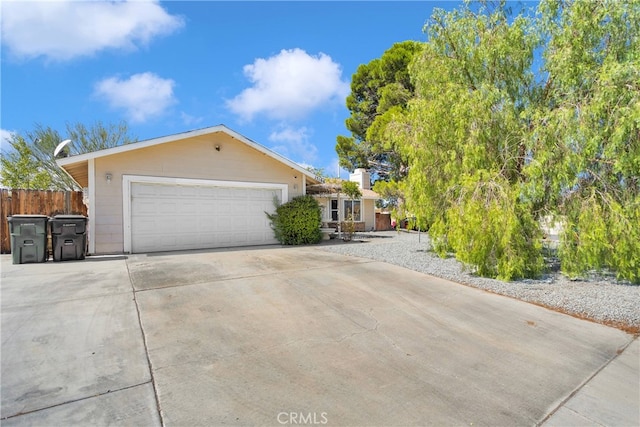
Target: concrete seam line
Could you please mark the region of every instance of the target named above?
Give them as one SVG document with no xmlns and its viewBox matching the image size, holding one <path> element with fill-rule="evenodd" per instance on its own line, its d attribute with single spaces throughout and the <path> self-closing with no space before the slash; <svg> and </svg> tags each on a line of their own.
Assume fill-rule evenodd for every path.
<svg viewBox="0 0 640 427">
<path fill-rule="evenodd" d="M 25 412 L 21 412 L 11 415 L 0 418 L 0 420 L 7 420 L 13 418 L 19 417 L 25 415 L 38 412 L 57 407 L 98 397 L 130 389 L 144 385 L 149 384 L 151 380 L 113 390 L 109 390 L 105 392 L 98 393 L 93 395 L 70 400 L 48 406 L 31 410 Z"/>
<path fill-rule="evenodd" d="M 147 340 L 141 318 L 141 314 L 135 290 L 131 276 L 128 263 L 125 261 L 132 291 L 134 304 L 135 304 L 138 321 L 146 358 L 154 394 L 154 398 L 156 403 L 156 409 L 160 420 L 161 426 L 165 426 L 159 398 L 151 360 L 149 354 Z"/>
<path fill-rule="evenodd" d="M 622 354 L 637 338 L 633 337 L 630 341 L 625 344 L 621 349 L 618 349 L 615 355 L 607 361 L 591 375 L 580 384 L 565 398 L 548 414 L 540 421 L 535 426 L 541 426 L 553 415 L 561 408 L 565 406 L 569 400 L 570 400 L 581 390 L 597 375 L 608 366 Z"/>
<path fill-rule="evenodd" d="M 590 418 L 590 417 L 571 408 L 566 406 L 563 408 L 578 416 L 582 418 L 586 419 L 595 426 L 603 427 L 607 427 L 607 426 L 600 423 Z"/>
</svg>

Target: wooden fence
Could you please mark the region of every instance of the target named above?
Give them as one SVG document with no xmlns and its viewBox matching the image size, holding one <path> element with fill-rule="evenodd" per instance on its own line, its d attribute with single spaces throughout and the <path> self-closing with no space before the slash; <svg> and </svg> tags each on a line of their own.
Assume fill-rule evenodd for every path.
<svg viewBox="0 0 640 427">
<path fill-rule="evenodd" d="M 87 209 L 83 202 L 83 193 L 80 191 L 54 191 L 11 189 L 1 189 L 0 210 L 0 254 L 11 253 L 10 235 L 7 217 L 14 215 L 27 214 L 34 214 L 51 216 L 61 214 L 87 215 Z"/>
</svg>

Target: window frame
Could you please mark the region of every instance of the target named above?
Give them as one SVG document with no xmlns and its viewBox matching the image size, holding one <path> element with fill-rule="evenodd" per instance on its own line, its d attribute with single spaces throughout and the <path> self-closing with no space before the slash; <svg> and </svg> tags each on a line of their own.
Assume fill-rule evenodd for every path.
<svg viewBox="0 0 640 427">
<path fill-rule="evenodd" d="M 328 220 L 329 219 L 332 221 L 338 221 L 340 216 L 339 215 L 339 209 L 338 200 L 336 199 L 331 199 L 329 202 L 329 210 L 328 208 L 329 216 Z M 334 206 L 334 201 L 335 203 L 335 209 Z M 334 212 L 335 214 L 335 219 L 334 216 Z"/>
<path fill-rule="evenodd" d="M 345 199 L 343 202 L 343 206 L 344 220 L 348 220 L 348 212 L 353 212 L 357 213 L 357 218 L 354 213 L 353 222 L 362 222 L 362 203 L 361 199 Z M 354 209 L 357 203 L 357 211 Z M 350 205 L 348 209 L 348 204 Z"/>
</svg>

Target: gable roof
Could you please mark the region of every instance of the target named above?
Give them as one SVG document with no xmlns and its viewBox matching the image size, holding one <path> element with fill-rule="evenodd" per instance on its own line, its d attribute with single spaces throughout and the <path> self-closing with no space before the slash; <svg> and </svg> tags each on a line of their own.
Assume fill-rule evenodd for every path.
<svg viewBox="0 0 640 427">
<path fill-rule="evenodd" d="M 82 187 L 88 187 L 88 164 L 89 160 L 113 155 L 141 149 L 193 137 L 217 133 L 223 133 L 280 162 L 303 174 L 313 182 L 319 182 L 316 176 L 298 164 L 271 150 L 234 131 L 224 125 L 220 125 L 199 129 L 142 141 L 87 153 L 72 156 L 55 160 L 56 163 L 62 168 Z"/>
</svg>

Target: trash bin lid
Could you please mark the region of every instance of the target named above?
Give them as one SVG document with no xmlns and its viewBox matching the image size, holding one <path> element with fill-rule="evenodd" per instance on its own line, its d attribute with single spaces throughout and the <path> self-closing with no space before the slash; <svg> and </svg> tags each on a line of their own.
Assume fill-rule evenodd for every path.
<svg viewBox="0 0 640 427">
<path fill-rule="evenodd" d="M 49 221 L 53 223 L 64 222 L 68 221 L 76 223 L 84 223 L 88 221 L 88 217 L 81 215 L 56 215 L 52 217 L 51 217 Z"/>
<path fill-rule="evenodd" d="M 66 235 L 73 234 L 85 234 L 88 221 L 87 217 L 80 215 L 57 215 L 49 219 L 50 230 L 51 228 L 51 234 L 62 234 Z"/>
<path fill-rule="evenodd" d="M 49 217 L 45 215 L 29 215 L 26 214 L 22 215 L 13 215 L 6 218 L 10 222 L 15 220 L 19 220 L 24 219 L 22 220 L 37 219 L 48 219 Z"/>
</svg>

